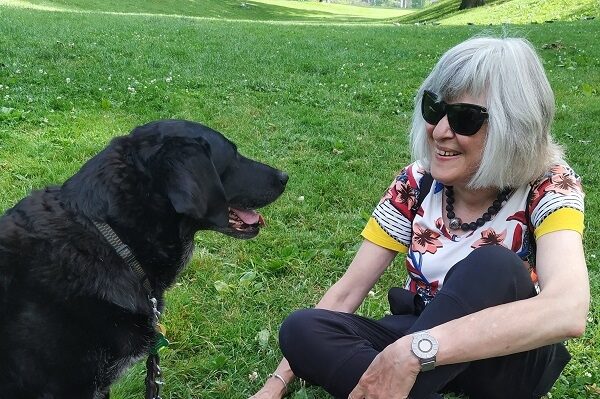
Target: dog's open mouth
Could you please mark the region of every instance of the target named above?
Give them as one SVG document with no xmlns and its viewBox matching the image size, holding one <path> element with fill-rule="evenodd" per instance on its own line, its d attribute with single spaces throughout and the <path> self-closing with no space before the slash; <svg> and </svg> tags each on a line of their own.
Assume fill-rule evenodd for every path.
<svg viewBox="0 0 600 399">
<path fill-rule="evenodd" d="M 254 210 L 249 209 L 229 208 L 229 223 L 230 227 L 239 232 L 249 232 L 257 229 L 265 225 L 263 216 Z"/>
</svg>

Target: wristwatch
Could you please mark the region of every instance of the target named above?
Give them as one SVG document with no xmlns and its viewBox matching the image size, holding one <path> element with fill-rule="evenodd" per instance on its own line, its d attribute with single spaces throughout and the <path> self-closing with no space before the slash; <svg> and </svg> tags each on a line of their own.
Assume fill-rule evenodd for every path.
<svg viewBox="0 0 600 399">
<path fill-rule="evenodd" d="M 413 335 L 411 350 L 414 355 L 418 358 L 421 367 L 421 371 L 429 371 L 435 368 L 437 354 L 439 346 L 438 341 L 428 331 L 424 330 L 424 331 L 415 332 Z"/>
</svg>

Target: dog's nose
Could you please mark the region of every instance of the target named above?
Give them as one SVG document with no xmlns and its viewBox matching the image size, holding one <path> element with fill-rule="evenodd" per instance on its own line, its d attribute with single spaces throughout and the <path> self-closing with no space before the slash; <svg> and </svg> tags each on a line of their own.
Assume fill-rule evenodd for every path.
<svg viewBox="0 0 600 399">
<path fill-rule="evenodd" d="M 279 179 L 282 185 L 286 185 L 289 179 L 289 177 L 287 173 L 280 171 L 279 174 Z"/>
</svg>

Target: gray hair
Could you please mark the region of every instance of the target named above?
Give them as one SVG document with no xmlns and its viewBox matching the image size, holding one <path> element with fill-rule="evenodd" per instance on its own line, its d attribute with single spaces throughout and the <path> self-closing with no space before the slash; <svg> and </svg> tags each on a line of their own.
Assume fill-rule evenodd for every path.
<svg viewBox="0 0 600 399">
<path fill-rule="evenodd" d="M 547 171 L 553 164 L 564 163 L 560 146 L 555 143 L 550 135 L 550 130 L 555 111 L 554 96 L 539 58 L 530 42 L 520 38 L 494 38 L 480 37 L 462 42 L 445 53 L 421 86 L 415 99 L 415 108 L 410 136 L 413 159 L 421 161 L 425 169 L 429 168 L 430 148 L 420 105 L 424 89 L 432 91 L 448 102 L 467 94 L 485 99 L 489 115 L 487 136 L 480 166 L 467 185 L 471 188 L 497 187 L 501 189 L 508 187 L 519 187 L 535 180 Z"/>
</svg>

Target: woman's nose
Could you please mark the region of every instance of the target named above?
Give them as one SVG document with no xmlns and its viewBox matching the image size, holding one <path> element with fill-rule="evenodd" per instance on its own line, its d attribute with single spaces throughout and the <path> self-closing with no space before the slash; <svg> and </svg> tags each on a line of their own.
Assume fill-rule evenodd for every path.
<svg viewBox="0 0 600 399">
<path fill-rule="evenodd" d="M 446 114 L 437 124 L 436 124 L 431 135 L 436 139 L 451 138 L 454 136 L 454 132 L 452 130 L 449 125 L 448 119 Z"/>
</svg>

